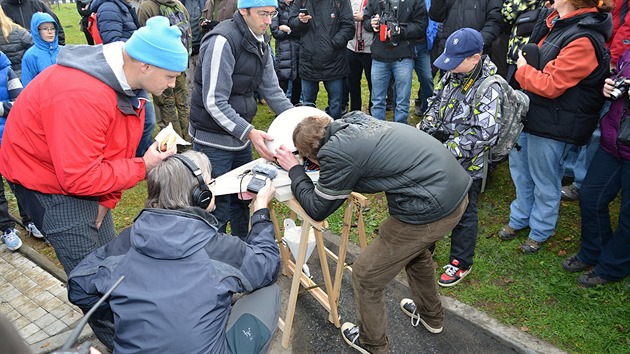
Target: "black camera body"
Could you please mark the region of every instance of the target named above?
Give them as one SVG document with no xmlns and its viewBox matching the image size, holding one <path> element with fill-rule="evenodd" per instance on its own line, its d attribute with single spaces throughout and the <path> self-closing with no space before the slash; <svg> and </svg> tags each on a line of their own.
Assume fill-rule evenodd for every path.
<svg viewBox="0 0 630 354">
<path fill-rule="evenodd" d="M 622 76 L 621 76 L 614 78 L 613 87 L 614 87 L 611 93 L 610 94 L 610 99 L 612 100 L 616 100 L 620 98 L 628 92 L 628 88 L 630 87 L 630 84 L 626 83 L 627 78 Z"/>
<path fill-rule="evenodd" d="M 424 124 L 424 120 L 421 126 L 421 130 L 430 135 L 442 143 L 446 142 L 450 137 L 449 133 L 443 130 L 439 129 L 439 127 L 434 127 L 425 123 Z"/>
</svg>

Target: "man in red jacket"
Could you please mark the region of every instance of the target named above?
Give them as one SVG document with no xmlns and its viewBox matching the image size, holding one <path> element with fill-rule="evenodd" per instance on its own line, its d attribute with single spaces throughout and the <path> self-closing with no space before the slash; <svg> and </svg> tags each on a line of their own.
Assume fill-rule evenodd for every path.
<svg viewBox="0 0 630 354">
<path fill-rule="evenodd" d="M 115 237 L 115 230 L 110 210 L 118 203 L 124 190 L 132 187 L 145 178 L 147 172 L 176 151 L 176 147 L 160 153 L 155 142 L 142 157 L 135 158 L 135 151 L 143 131 L 145 103 L 149 93 L 159 95 L 168 87 L 173 87 L 177 76 L 187 68 L 188 54 L 181 42 L 179 29 L 162 16 L 151 19 L 126 42 L 116 42 L 103 46 L 66 46 L 60 51 L 57 62 L 38 75 L 22 93 L 14 105 L 7 121 L 0 152 L 0 173 L 11 183 L 17 198 L 27 210 L 38 228 L 46 234 L 67 274 L 86 256 Z M 95 331 L 101 341 L 109 346 L 113 340 Z"/>
<path fill-rule="evenodd" d="M 175 148 L 160 153 L 155 145 L 143 157 L 134 158 L 135 149 L 142 134 L 144 117 L 144 104 L 148 98 L 148 93 L 157 94 L 174 85 L 176 76 L 187 68 L 187 52 L 181 43 L 179 29 L 170 26 L 167 19 L 161 18 L 134 34 L 126 43 L 118 42 L 101 47 L 79 46 L 67 46 L 60 52 L 57 63 L 41 73 L 22 94 L 14 105 L 6 125 L 0 157 L 0 173 L 14 185 L 16 194 L 30 212 L 37 227 L 45 231 L 67 273 L 89 253 L 115 236 L 110 210 L 115 207 L 124 190 L 132 187 L 145 178 L 146 172 L 175 152 Z"/>
</svg>

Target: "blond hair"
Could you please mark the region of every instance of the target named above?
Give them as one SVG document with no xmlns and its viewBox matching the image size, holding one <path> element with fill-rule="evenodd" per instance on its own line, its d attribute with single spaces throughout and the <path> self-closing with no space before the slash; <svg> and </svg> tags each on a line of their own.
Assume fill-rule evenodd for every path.
<svg viewBox="0 0 630 354">
<path fill-rule="evenodd" d="M 2 33 L 3 38 L 4 37 L 5 41 L 8 41 L 8 38 L 10 33 L 14 27 L 20 27 L 18 24 L 14 23 L 12 19 L 7 16 L 1 6 L 0 7 L 0 26 Z"/>
</svg>

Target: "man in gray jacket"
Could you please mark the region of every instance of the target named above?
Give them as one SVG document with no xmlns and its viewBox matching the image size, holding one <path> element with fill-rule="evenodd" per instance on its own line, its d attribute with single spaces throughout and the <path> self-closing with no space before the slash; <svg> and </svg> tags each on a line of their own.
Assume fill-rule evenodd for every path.
<svg viewBox="0 0 630 354">
<path fill-rule="evenodd" d="M 220 23 L 202 40 L 197 68 L 194 77 L 194 85 L 191 102 L 189 134 L 192 138 L 193 150 L 202 151 L 212 160 L 214 178 L 253 160 L 251 144 L 263 158 L 272 159 L 274 154 L 268 150 L 264 142 L 273 138 L 269 135 L 253 126 L 252 121 L 257 111 L 257 106 L 254 92 L 258 91 L 277 115 L 293 106 L 280 87 L 275 72 L 270 50 L 267 30 L 273 17 L 277 16 L 277 0 L 239 0 L 237 5 L 239 9 L 231 20 L 226 20 Z M 224 232 L 229 221 L 232 234 L 242 237 L 247 235 L 249 210 L 247 204 L 238 199 L 237 193 L 218 197 L 215 215 L 219 221 L 219 231 Z"/>
<path fill-rule="evenodd" d="M 433 334 L 442 331 L 444 315 L 434 276 L 435 268 L 428 248 L 456 226 L 468 204 L 467 193 L 472 180 L 454 157 L 434 138 L 408 125 L 377 120 L 361 112 L 355 112 L 331 123 L 330 117 L 308 117 L 298 124 L 293 134 L 294 143 L 301 155 L 320 167 L 319 180 L 315 186 L 290 150 L 283 145 L 275 152 L 278 163 L 290 173 L 292 193 L 310 217 L 322 221 L 344 203 L 352 191 L 367 193 L 385 192 L 390 215 L 379 227 L 379 234 L 353 263 L 353 284 L 357 310 L 358 326 L 347 322 L 341 328 L 343 338 L 349 345 L 363 353 L 386 353 L 388 349 L 384 295 L 385 286 L 404 268 L 408 277 L 411 297 L 418 306 L 411 316 Z"/>
</svg>

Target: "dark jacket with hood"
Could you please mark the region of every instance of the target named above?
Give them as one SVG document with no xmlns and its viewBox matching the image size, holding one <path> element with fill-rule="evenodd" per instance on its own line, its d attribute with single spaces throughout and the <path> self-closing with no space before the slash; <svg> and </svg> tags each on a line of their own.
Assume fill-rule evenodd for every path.
<svg viewBox="0 0 630 354">
<path fill-rule="evenodd" d="M 478 30 L 482 34 L 485 50 L 489 49 L 494 41 L 503 29 L 503 19 L 500 11 L 502 4 L 502 0 L 433 0 L 429 12 L 429 16 L 432 20 L 443 24 L 442 31 L 438 43 L 437 49 L 440 54 L 443 51 L 445 42 L 450 35 L 458 29 L 467 27 Z"/>
<path fill-rule="evenodd" d="M 598 122 L 601 108 L 604 102 L 604 98 L 601 92 L 604 81 L 608 75 L 610 55 L 605 48 L 605 41 L 611 36 L 612 30 L 611 14 L 600 12 L 589 12 L 579 15 L 556 19 L 550 18 L 558 15 L 554 11 L 543 25 L 553 24 L 551 28 L 545 27 L 546 31 L 535 27 L 534 32 L 530 38 L 530 42 L 539 43 L 539 51 L 540 67 L 544 71 L 545 65 L 555 59 L 558 55 L 568 44 L 577 39 L 585 37 L 589 39 L 593 45 L 599 64 L 597 68 L 576 85 L 568 89 L 558 97 L 551 99 L 526 91 L 530 99 L 530 104 L 526 119 L 524 130 L 532 134 L 573 144 L 582 145 L 587 144 Z"/>
<path fill-rule="evenodd" d="M 270 285 L 276 281 L 280 267 L 279 249 L 274 237 L 274 227 L 266 208 L 258 211 L 252 216 L 252 229 L 245 240 L 227 234 L 217 233 L 215 217 L 199 208 L 179 210 L 144 209 L 136 219 L 132 227 L 125 230 L 111 242 L 88 255 L 71 273 L 68 282 L 69 300 L 86 311 L 124 274 L 125 279 L 114 291 L 109 300 L 95 314 L 96 318 L 108 318 L 109 312 L 113 310 L 116 329 L 113 352 L 120 353 L 228 353 L 225 331 L 231 307 L 232 294 L 252 291 Z"/>
<path fill-rule="evenodd" d="M 289 25 L 291 29 L 301 36 L 300 45 L 299 74 L 302 79 L 313 81 L 325 81 L 345 78 L 349 73 L 349 66 L 346 47 L 349 40 L 354 37 L 355 31 L 352 9 L 349 1 L 335 0 L 294 0 L 289 17 Z M 299 8 L 306 8 L 313 18 L 306 23 L 302 23 L 298 18 Z"/>
<path fill-rule="evenodd" d="M 427 224 L 441 219 L 453 213 L 465 198 L 472 182 L 471 178 L 451 153 L 437 140 L 425 133 L 408 125 L 378 120 L 356 110 L 333 122 L 327 127 L 317 155 L 320 165 L 319 180 L 315 186 L 301 165 L 291 168 L 289 172 L 293 194 L 308 215 L 315 220 L 323 220 L 344 203 L 352 191 L 363 193 L 374 193 L 385 192 L 390 215 L 407 224 Z"/>
<path fill-rule="evenodd" d="M 385 41 L 381 41 L 379 37 L 380 33 L 375 33 L 371 25 L 371 18 L 378 14 L 383 20 L 383 16 L 388 10 L 383 7 L 389 1 L 374 0 L 370 0 L 364 12 L 363 23 L 363 28 L 374 36 L 371 46 L 372 58 L 379 61 L 386 62 L 390 62 L 401 59 L 415 57 L 415 48 L 416 42 L 426 42 L 426 31 L 428 20 L 426 8 L 424 0 L 415 0 L 399 1 L 399 9 L 394 13 L 390 13 L 391 16 L 395 16 L 399 24 L 401 34 L 393 39 L 389 38 Z"/>
<path fill-rule="evenodd" d="M 12 67 L 19 78 L 21 75 L 21 62 L 25 51 L 33 45 L 33 40 L 30 32 L 23 28 L 18 26 L 14 26 L 6 39 L 0 34 L 0 50 L 8 57 L 11 62 Z"/>
<path fill-rule="evenodd" d="M 124 0 L 93 0 L 90 6 L 91 11 L 96 13 L 98 30 L 104 44 L 119 41 L 125 41 L 129 39 L 135 30 L 140 27 L 136 14 L 136 10 L 132 8 L 130 3 L 128 3 Z"/>
<path fill-rule="evenodd" d="M 65 34 L 63 28 L 59 19 L 53 11 L 41 0 L 3 0 L 1 3 L 2 8 L 7 16 L 11 18 L 16 23 L 25 28 L 30 28 L 31 20 L 34 13 L 41 12 L 46 13 L 52 16 L 55 21 L 58 25 L 58 33 L 57 31 L 59 45 L 65 45 Z"/>
<path fill-rule="evenodd" d="M 60 48 L 58 44 L 58 38 L 56 33 L 53 42 L 47 42 L 42 38 L 38 28 L 43 23 L 53 23 L 58 30 L 58 25 L 48 13 L 37 13 L 33 15 L 30 28 L 34 45 L 27 50 L 22 58 L 22 69 L 21 80 L 24 86 L 27 86 L 34 77 L 50 66 L 56 63 L 57 58 Z"/>
<path fill-rule="evenodd" d="M 279 29 L 279 25 L 288 25 L 290 10 L 290 6 L 280 0 L 278 10 L 279 13 L 277 17 L 273 18 L 270 27 L 271 33 L 275 40 L 275 70 L 279 80 L 294 80 L 297 76 L 298 72 L 299 52 L 299 42 L 300 36 L 293 32 L 287 33 Z"/>
</svg>

